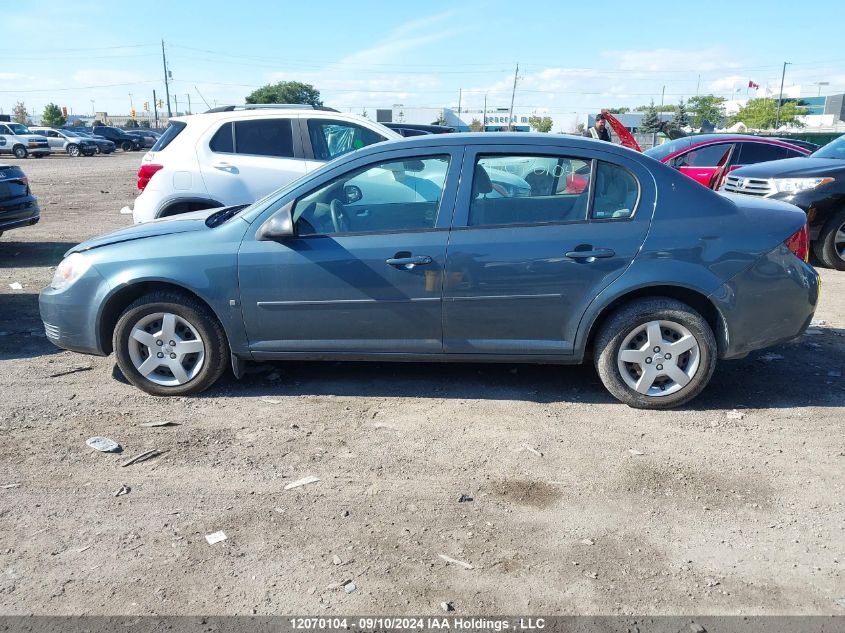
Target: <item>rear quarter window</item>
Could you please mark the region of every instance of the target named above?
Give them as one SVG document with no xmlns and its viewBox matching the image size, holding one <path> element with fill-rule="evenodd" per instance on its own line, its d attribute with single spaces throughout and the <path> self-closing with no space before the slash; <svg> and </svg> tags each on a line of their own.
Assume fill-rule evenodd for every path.
<svg viewBox="0 0 845 633">
<path fill-rule="evenodd" d="M 160 138 L 155 142 L 150 151 L 156 152 L 162 150 L 166 147 L 188 126 L 185 122 L 174 121 L 169 123 L 169 124 Z"/>
</svg>

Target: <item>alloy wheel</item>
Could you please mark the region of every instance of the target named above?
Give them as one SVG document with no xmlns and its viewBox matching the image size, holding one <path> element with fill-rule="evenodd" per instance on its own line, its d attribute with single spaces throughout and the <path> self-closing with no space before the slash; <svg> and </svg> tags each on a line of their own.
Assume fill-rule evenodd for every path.
<svg viewBox="0 0 845 633">
<path fill-rule="evenodd" d="M 834 236 L 834 251 L 841 260 L 845 261 L 845 223 L 843 223 L 838 229 Z"/>
<path fill-rule="evenodd" d="M 179 386 L 191 381 L 200 371 L 205 360 L 205 346 L 196 328 L 184 318 L 174 314 L 160 312 L 144 316 L 132 327 L 128 343 L 128 352 L 132 363 L 136 370 L 149 381 L 162 386 Z"/>
<path fill-rule="evenodd" d="M 648 321 L 638 326 L 626 336 L 621 345 L 617 357 L 617 365 L 624 382 L 632 389 L 641 394 L 652 397 L 666 396 L 676 392 L 688 384 L 699 369 L 701 355 L 698 341 L 687 328 L 673 321 Z"/>
</svg>

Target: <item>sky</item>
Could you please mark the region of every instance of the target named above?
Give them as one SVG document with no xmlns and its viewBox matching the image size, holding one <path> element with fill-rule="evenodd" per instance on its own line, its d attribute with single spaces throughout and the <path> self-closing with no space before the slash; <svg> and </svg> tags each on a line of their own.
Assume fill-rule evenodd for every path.
<svg viewBox="0 0 845 633">
<path fill-rule="evenodd" d="M 128 114 L 132 105 L 139 113 L 154 91 L 163 99 L 162 39 L 172 75 L 171 97 L 183 112 L 189 99 L 194 112 L 216 105 L 239 103 L 255 88 L 274 81 L 303 81 L 318 88 L 326 105 L 358 113 L 393 106 L 461 107 L 481 108 L 486 95 L 489 108 L 509 106 L 517 63 L 516 105 L 561 120 L 580 120 L 603 107 L 635 106 L 663 99 L 672 104 L 700 93 L 745 98 L 749 80 L 778 91 L 784 62 L 788 62 L 785 86 L 802 85 L 802 96 L 845 92 L 845 48 L 841 48 L 841 0 L 816 0 L 806 12 L 792 0 L 683 3 L 677 1 L 576 3 L 560 0 L 533 3 L 493 0 L 378 2 L 368 0 L 256 1 L 181 0 L 132 2 L 26 0 L 4 4 L 0 59 L 0 113 L 10 114 L 16 102 L 24 101 L 30 113 L 40 114 L 50 101 L 77 114 L 105 111 L 113 115 Z"/>
</svg>

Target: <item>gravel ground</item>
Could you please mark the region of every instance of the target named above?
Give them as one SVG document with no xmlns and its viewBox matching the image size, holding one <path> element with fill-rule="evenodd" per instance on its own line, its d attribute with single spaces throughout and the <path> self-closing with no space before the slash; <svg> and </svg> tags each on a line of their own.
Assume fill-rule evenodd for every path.
<svg viewBox="0 0 845 633">
<path fill-rule="evenodd" d="M 843 614 L 845 539 L 845 415 L 845 274 L 823 269 L 823 298 L 816 317 L 826 322 L 801 340 L 721 365 L 704 395 L 682 410 L 644 413 L 611 400 L 592 368 L 479 365 L 288 363 L 258 367 L 241 382 L 230 378 L 199 398 L 156 399 L 122 382 L 111 358 L 88 357 L 55 349 L 42 335 L 36 296 L 65 250 L 80 240 L 132 223 L 117 210 L 132 201 L 139 153 L 76 159 L 60 156 L 22 161 L 44 213 L 39 224 L 0 237 L 0 434 L 0 614 L 111 614 L 436 613 L 442 601 L 452 602 L 458 614 Z M 111 437 L 125 449 L 121 455 L 94 453 L 84 441 L 95 434 Z M 123 468 L 126 459 L 153 447 L 163 455 Z M 288 490 L 284 486 L 308 475 L 321 481 Z M 204 535 L 223 530 L 227 540 L 210 545 Z M 175 426 L 148 428 L 141 423 L 170 420 Z M 131 492 L 114 497 L 123 484 Z"/>
</svg>

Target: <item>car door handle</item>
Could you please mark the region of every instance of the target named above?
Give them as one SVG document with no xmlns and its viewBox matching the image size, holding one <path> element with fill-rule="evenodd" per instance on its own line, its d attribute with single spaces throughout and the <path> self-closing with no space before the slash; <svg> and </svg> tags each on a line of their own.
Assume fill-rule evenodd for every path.
<svg viewBox="0 0 845 633">
<path fill-rule="evenodd" d="M 212 165 L 215 169 L 224 171 L 235 172 L 237 171 L 237 167 L 231 164 L 224 162 L 219 162 Z"/>
<path fill-rule="evenodd" d="M 607 248 L 599 248 L 597 249 L 568 251 L 565 255 L 569 259 L 592 261 L 598 258 L 609 258 L 615 256 L 615 251 Z"/>
<path fill-rule="evenodd" d="M 409 256 L 405 257 L 395 257 L 385 260 L 388 265 L 398 267 L 402 267 L 409 270 L 418 265 L 424 265 L 431 264 L 433 260 L 430 256 Z"/>
</svg>

